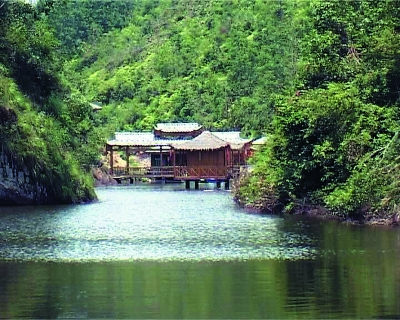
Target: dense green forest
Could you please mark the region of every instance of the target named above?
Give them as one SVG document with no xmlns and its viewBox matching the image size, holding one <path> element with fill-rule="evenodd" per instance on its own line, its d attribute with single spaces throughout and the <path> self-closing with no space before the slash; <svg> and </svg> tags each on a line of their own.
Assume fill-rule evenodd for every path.
<svg viewBox="0 0 400 320">
<path fill-rule="evenodd" d="M 293 18 L 296 2 L 252 1 L 135 1 L 130 23 L 124 28 L 111 30 L 65 64 L 64 72 L 69 81 L 75 84 L 88 100 L 100 103 L 104 106 L 101 122 L 118 129 L 150 129 L 158 121 L 198 121 L 208 128 L 226 129 L 231 128 L 241 129 L 248 134 L 260 134 L 270 121 L 275 95 L 283 93 L 293 93 L 296 76 L 295 58 L 298 53 L 297 39 L 299 35 L 293 24 Z M 59 8 L 60 12 L 54 11 L 54 15 L 62 15 L 65 9 Z"/>
<path fill-rule="evenodd" d="M 2 129 L 4 151 L 18 149 L 20 155 L 33 154 L 20 143 L 24 136 L 32 135 L 38 138 L 38 150 L 46 146 L 46 169 L 53 163 L 53 175 L 61 168 L 56 162 L 77 168 L 95 163 L 99 155 L 99 148 L 114 130 L 149 130 L 159 121 L 183 122 L 196 121 L 211 129 L 225 130 L 238 129 L 251 138 L 266 135 L 267 143 L 253 158 L 253 171 L 241 179 L 236 195 L 239 202 L 274 212 L 295 212 L 310 208 L 321 207 L 338 216 L 347 218 L 390 216 L 398 212 L 399 119 L 400 19 L 399 2 L 390 0 L 377 2 L 364 0 L 342 1 L 292 0 L 267 1 L 257 0 L 159 0 L 113 1 L 75 0 L 39 0 L 34 7 L 20 2 L 0 2 L 1 27 L 0 68 L 2 105 L 18 114 L 19 137 Z M 104 108 L 93 116 L 88 102 L 99 103 Z M 23 126 L 22 116 L 30 119 L 29 126 Z M 52 146 L 62 149 L 63 156 L 52 150 Z M 32 122 L 45 124 L 43 129 Z M 15 129 L 15 125 L 0 124 Z"/>
<path fill-rule="evenodd" d="M 298 61 L 298 70 L 301 75 L 302 88 L 295 97 L 276 101 L 274 118 L 270 125 L 267 145 L 255 159 L 256 168 L 252 176 L 244 180 L 240 193 L 243 201 L 258 202 L 261 198 L 262 206 L 270 210 L 284 209 L 289 212 L 301 210 L 309 205 L 321 205 L 336 216 L 356 218 L 387 217 L 398 213 L 399 193 L 398 179 L 399 141 L 398 137 L 399 123 L 399 60 L 400 38 L 399 1 L 374 2 L 370 1 L 310 2 L 308 31 L 302 40 L 301 57 Z"/>
</svg>

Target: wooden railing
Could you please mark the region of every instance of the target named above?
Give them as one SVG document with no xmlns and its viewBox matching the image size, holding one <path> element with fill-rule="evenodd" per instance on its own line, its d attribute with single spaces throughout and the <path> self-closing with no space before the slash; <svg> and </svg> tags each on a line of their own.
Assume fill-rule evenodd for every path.
<svg viewBox="0 0 400 320">
<path fill-rule="evenodd" d="M 120 176 L 141 177 L 174 177 L 174 167 L 170 167 L 164 166 L 166 167 L 133 167 L 125 168 L 117 167 L 113 168 L 112 176 L 116 177 Z"/>
<path fill-rule="evenodd" d="M 174 167 L 170 166 L 165 166 L 163 167 L 152 167 L 148 168 L 147 173 L 147 174 L 150 178 L 152 176 L 161 177 L 174 177 Z"/>
<path fill-rule="evenodd" d="M 179 180 L 202 179 L 228 179 L 237 177 L 245 166 L 234 166 L 230 167 L 216 166 L 170 166 L 158 167 L 154 166 L 152 167 L 132 167 L 128 168 L 117 167 L 113 168 L 112 177 L 134 177 L 163 178 L 161 177 L 170 178 L 174 178 Z"/>
<path fill-rule="evenodd" d="M 184 180 L 195 179 L 226 179 L 228 172 L 226 167 L 210 166 L 200 166 L 192 167 L 184 166 L 175 167 L 175 178 Z"/>
</svg>

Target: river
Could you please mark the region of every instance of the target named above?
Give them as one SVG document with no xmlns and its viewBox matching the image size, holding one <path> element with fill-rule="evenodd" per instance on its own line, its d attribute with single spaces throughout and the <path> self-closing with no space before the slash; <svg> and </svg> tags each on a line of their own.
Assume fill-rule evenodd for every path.
<svg viewBox="0 0 400 320">
<path fill-rule="evenodd" d="M 247 212 L 235 206 L 230 192 L 212 189 L 212 185 L 201 185 L 200 190 L 185 190 L 183 185 L 138 185 L 101 188 L 97 190 L 99 201 L 93 204 L 61 206 L 0 207 L 0 318 L 167 318 L 171 319 L 240 318 L 252 319 L 263 318 L 400 318 L 400 229 L 379 227 L 363 227 L 301 217 L 285 217 L 260 215 Z"/>
</svg>

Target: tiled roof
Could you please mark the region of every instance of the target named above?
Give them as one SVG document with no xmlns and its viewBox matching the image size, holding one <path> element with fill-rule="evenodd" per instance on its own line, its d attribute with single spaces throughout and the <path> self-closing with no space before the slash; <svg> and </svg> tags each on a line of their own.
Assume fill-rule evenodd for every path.
<svg viewBox="0 0 400 320">
<path fill-rule="evenodd" d="M 129 146 L 136 147 L 159 146 L 166 146 L 171 145 L 172 142 L 178 144 L 184 142 L 184 140 L 176 140 L 160 139 L 156 139 L 153 133 L 149 132 L 115 132 L 115 139 L 107 141 L 107 145 L 118 146 Z"/>
<path fill-rule="evenodd" d="M 153 141 L 154 139 L 154 134 L 151 132 L 115 132 L 115 140 L 120 141 Z"/>
<path fill-rule="evenodd" d="M 197 123 L 159 123 L 155 126 L 154 130 L 161 131 L 167 133 L 179 133 L 190 132 L 199 130 L 203 127 Z"/>
<path fill-rule="evenodd" d="M 214 150 L 218 149 L 223 148 L 229 145 L 229 143 L 219 138 L 212 133 L 208 131 L 203 131 L 200 135 L 196 137 L 191 140 L 184 141 L 177 144 L 173 143 L 171 144 L 174 149 L 181 150 Z"/>
</svg>

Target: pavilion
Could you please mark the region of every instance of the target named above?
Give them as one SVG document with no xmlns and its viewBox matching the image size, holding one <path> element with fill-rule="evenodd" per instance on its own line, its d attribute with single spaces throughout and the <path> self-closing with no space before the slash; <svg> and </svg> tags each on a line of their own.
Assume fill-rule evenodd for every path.
<svg viewBox="0 0 400 320">
<path fill-rule="evenodd" d="M 228 182 L 241 166 L 245 165 L 247 158 L 250 153 L 251 139 L 242 139 L 239 131 L 225 132 L 213 132 L 207 131 L 200 125 L 196 123 L 158 123 L 152 132 L 116 132 L 114 139 L 107 141 L 106 148 L 110 161 L 110 172 L 117 181 L 129 178 L 132 182 L 134 178 L 145 177 L 157 179 L 167 179 L 183 181 L 215 180 Z M 129 159 L 132 154 L 150 157 L 149 166 L 130 166 Z M 114 167 L 113 158 L 113 152 L 125 151 L 126 168 Z"/>
</svg>

